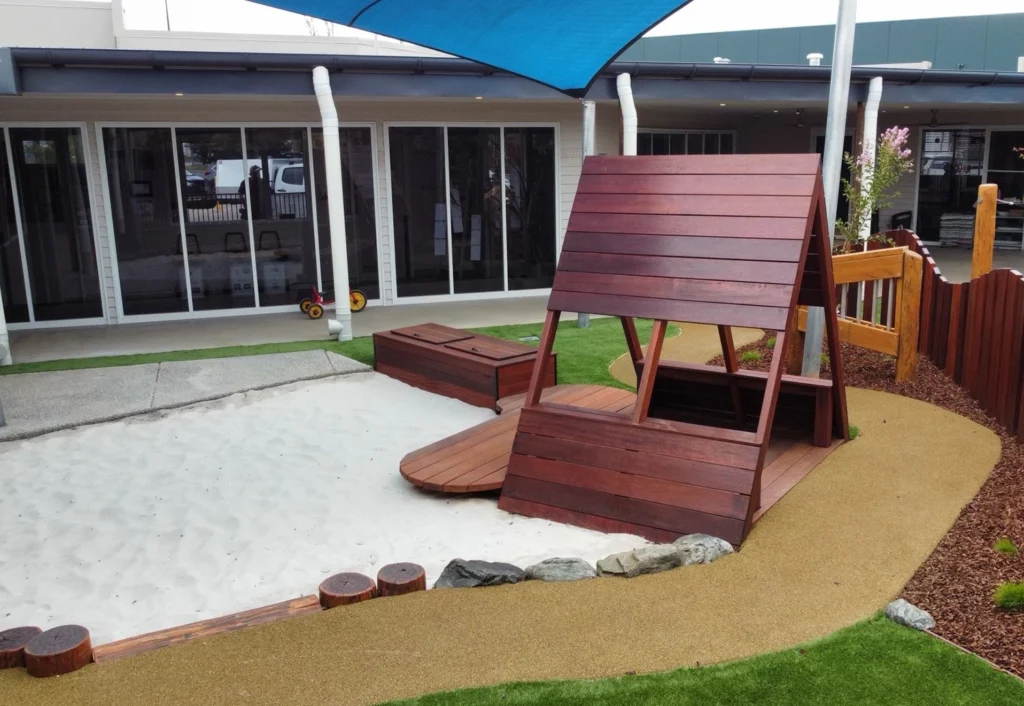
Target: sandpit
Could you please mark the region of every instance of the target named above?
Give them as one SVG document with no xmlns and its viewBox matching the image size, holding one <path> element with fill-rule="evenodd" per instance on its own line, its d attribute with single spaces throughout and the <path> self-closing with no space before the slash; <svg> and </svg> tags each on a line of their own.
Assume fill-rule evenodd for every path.
<svg viewBox="0 0 1024 706">
<path fill-rule="evenodd" d="M 422 563 L 431 584 L 449 560 L 456 557 L 509 561 L 522 566 L 552 556 L 582 556 L 590 561 L 646 543 L 636 536 L 606 534 L 500 512 L 493 498 L 454 497 L 428 494 L 407 484 L 397 472 L 403 454 L 493 417 L 493 412 L 425 392 L 373 372 L 231 396 L 215 402 L 0 445 L 0 621 L 0 629 L 28 623 L 46 627 L 69 622 L 88 626 L 95 644 L 266 605 L 314 592 L 322 578 L 348 570 L 374 575 L 379 567 L 398 560 Z"/>
</svg>

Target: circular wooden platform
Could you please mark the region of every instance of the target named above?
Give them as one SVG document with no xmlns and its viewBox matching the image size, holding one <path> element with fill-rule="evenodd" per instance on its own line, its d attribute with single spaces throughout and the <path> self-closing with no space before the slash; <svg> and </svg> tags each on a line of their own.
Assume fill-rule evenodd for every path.
<svg viewBox="0 0 1024 706">
<path fill-rule="evenodd" d="M 519 412 L 525 401 L 525 393 L 500 399 L 497 404 L 500 416 L 406 455 L 399 467 L 404 478 L 415 485 L 430 490 L 448 493 L 470 493 L 500 490 L 503 484 L 519 418 Z M 628 390 L 594 385 L 560 385 L 543 390 L 542 402 L 617 413 L 630 414 L 636 398 L 635 394 Z"/>
</svg>

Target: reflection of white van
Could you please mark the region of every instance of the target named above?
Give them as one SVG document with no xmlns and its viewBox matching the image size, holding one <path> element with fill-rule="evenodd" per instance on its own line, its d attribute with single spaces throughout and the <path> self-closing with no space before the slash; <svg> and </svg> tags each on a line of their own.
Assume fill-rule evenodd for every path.
<svg viewBox="0 0 1024 706">
<path fill-rule="evenodd" d="M 288 193 L 305 192 L 302 158 L 294 158 L 273 158 L 268 160 L 272 192 Z M 215 191 L 217 195 L 238 194 L 243 181 L 247 178 L 251 167 L 263 167 L 261 159 L 249 159 L 245 167 L 241 159 L 217 160 L 215 174 Z M 285 178 L 290 182 L 298 183 L 284 183 Z M 286 168 L 288 173 L 282 173 Z"/>
</svg>

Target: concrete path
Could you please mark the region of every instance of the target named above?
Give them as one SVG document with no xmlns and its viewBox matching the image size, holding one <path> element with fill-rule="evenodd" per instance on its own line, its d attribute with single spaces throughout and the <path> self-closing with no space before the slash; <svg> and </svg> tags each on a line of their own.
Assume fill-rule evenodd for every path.
<svg viewBox="0 0 1024 706">
<path fill-rule="evenodd" d="M 143 365 L 0 376 L 0 399 L 8 425 L 0 428 L 0 441 L 17 439 L 81 425 L 111 420 L 155 410 L 187 405 L 236 393 L 299 381 L 370 370 L 366 365 L 331 352 L 315 350 L 280 354 L 147 364 Z"/>
</svg>

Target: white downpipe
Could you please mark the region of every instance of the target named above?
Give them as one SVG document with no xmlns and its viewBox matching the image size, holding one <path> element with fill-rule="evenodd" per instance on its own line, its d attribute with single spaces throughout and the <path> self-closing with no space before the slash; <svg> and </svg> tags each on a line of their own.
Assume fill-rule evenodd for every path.
<svg viewBox="0 0 1024 706">
<path fill-rule="evenodd" d="M 583 109 L 583 130 L 582 151 L 584 158 L 596 154 L 596 102 L 589 100 L 582 101 Z M 578 328 L 589 328 L 589 313 L 581 312 L 577 312 L 577 324 Z"/>
<path fill-rule="evenodd" d="M 631 79 L 629 73 L 622 73 L 617 76 L 616 85 L 621 110 L 623 127 L 623 155 L 632 156 L 637 155 L 637 137 L 638 119 L 631 87 Z"/>
<path fill-rule="evenodd" d="M 828 242 L 831 249 L 835 226 L 849 97 L 849 90 L 856 21 L 856 0 L 839 0 L 838 14 L 835 33 L 824 151 L 822 163 L 822 175 L 827 214 Z M 810 377 L 819 377 L 821 361 L 820 353 L 824 335 L 824 310 L 820 307 L 809 307 L 802 364 L 802 375 Z"/>
<path fill-rule="evenodd" d="M 343 197 L 343 184 L 338 116 L 331 89 L 329 73 L 325 67 L 319 66 L 313 69 L 313 84 L 321 115 L 324 141 L 324 152 L 329 222 L 331 237 L 332 264 L 336 304 L 335 309 L 335 320 L 328 320 L 328 330 L 330 335 L 341 342 L 353 339 L 349 301 L 347 245 Z"/>
<path fill-rule="evenodd" d="M 860 187 L 862 193 L 871 187 L 877 148 L 879 106 L 883 88 L 883 78 L 875 77 L 869 82 L 867 100 L 865 104 L 863 131 L 863 145 L 862 152 L 869 154 L 870 158 L 862 176 Z M 871 221 L 870 216 L 866 222 L 861 224 L 860 237 L 864 244 L 864 250 L 867 250 L 867 240 L 871 233 Z"/>
</svg>

